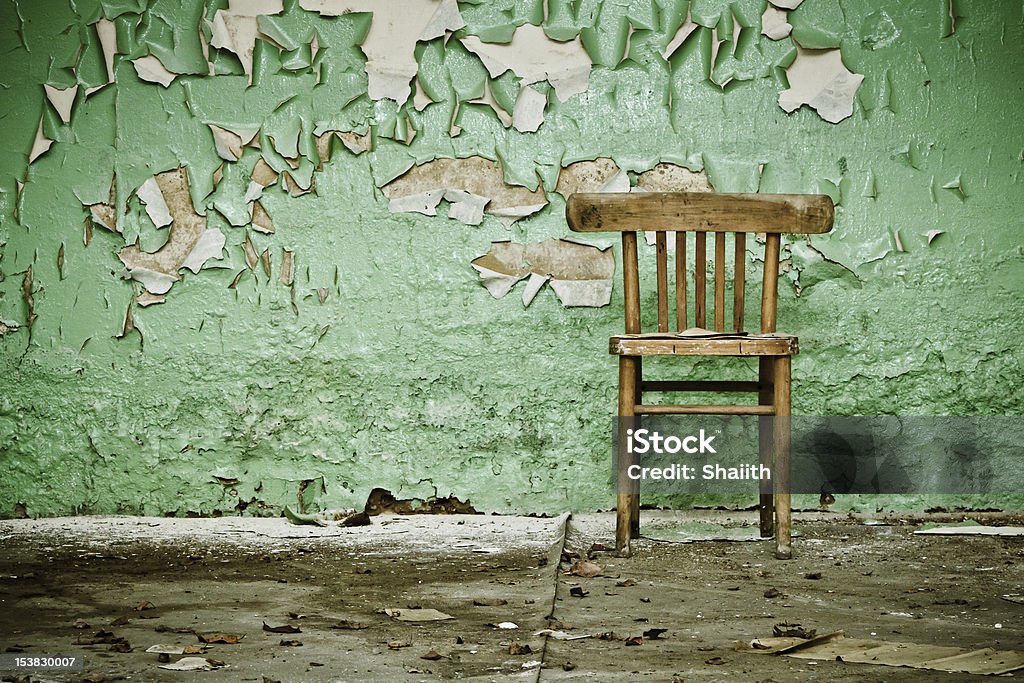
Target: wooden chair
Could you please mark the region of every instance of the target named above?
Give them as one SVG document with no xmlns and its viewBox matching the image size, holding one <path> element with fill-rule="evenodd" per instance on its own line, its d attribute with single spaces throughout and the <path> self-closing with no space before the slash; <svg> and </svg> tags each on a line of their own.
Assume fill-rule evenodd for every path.
<svg viewBox="0 0 1024 683">
<path fill-rule="evenodd" d="M 791 356 L 798 352 L 798 338 L 775 332 L 781 233 L 818 234 L 831 230 L 835 211 L 829 196 L 671 192 L 575 194 L 568 199 L 566 215 L 571 230 L 581 232 L 621 232 L 625 309 L 625 334 L 610 338 L 610 353 L 619 356 L 618 416 L 630 419 L 638 415 L 694 414 L 776 416 L 759 422 L 759 461 L 773 467 L 772 487 L 762 489 L 760 497 L 760 535 L 771 536 L 774 528 L 777 558 L 791 558 L 791 503 L 789 489 L 789 424 L 790 408 Z M 641 359 L 645 356 L 733 356 L 759 358 L 757 381 L 651 381 L 643 379 Z M 693 327 L 706 328 L 707 270 L 707 233 L 714 233 L 713 327 L 715 332 L 726 333 L 726 235 L 733 232 L 735 261 L 731 333 L 713 337 L 675 334 L 669 331 L 669 248 L 674 248 L 674 293 L 676 333 L 688 329 L 686 232 L 695 232 Z M 746 334 L 744 317 L 746 245 L 748 233 L 766 233 L 761 298 L 760 334 Z M 637 231 L 656 231 L 657 332 L 642 333 Z M 616 542 L 618 552 L 629 554 L 629 539 L 639 537 L 639 491 L 622 486 L 631 459 L 619 449 Z M 757 405 L 723 405 L 648 404 L 642 400 L 645 392 L 744 392 L 758 395 Z"/>
</svg>

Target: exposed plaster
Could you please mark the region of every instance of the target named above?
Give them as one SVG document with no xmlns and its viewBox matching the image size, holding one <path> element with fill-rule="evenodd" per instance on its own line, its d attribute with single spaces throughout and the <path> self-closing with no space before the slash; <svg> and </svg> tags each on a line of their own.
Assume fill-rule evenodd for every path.
<svg viewBox="0 0 1024 683">
<path fill-rule="evenodd" d="M 544 284 L 549 284 L 563 306 L 599 307 L 607 305 L 610 301 L 614 271 L 614 259 L 610 250 L 563 239 L 552 239 L 541 242 L 520 244 L 505 241 L 493 242 L 487 254 L 472 261 L 472 266 L 479 274 L 481 283 L 494 298 L 503 298 L 519 281 L 528 280 L 522 295 L 523 306 L 528 307 Z"/>
<path fill-rule="evenodd" d="M 786 71 L 790 87 L 779 95 L 779 104 L 786 112 L 791 112 L 805 104 L 811 107 L 826 121 L 834 124 L 852 115 L 855 95 L 865 76 L 850 72 L 843 63 L 840 50 L 809 50 L 797 46 L 797 59 Z"/>
<path fill-rule="evenodd" d="M 414 54 L 416 43 L 441 37 L 464 26 L 456 0 L 411 0 L 399 3 L 389 3 L 376 0 L 300 0 L 299 4 L 303 9 L 315 11 L 325 16 L 338 16 L 351 13 L 369 12 L 374 14 L 369 31 L 361 47 L 367 58 L 366 71 L 369 78 L 368 95 L 373 100 L 388 98 L 402 106 L 411 94 L 410 83 L 416 75 L 419 68 Z"/>
<path fill-rule="evenodd" d="M 391 212 L 413 212 L 436 216 L 436 208 L 442 199 L 453 203 L 448 216 L 473 225 L 480 224 L 484 212 L 509 220 L 515 220 L 538 212 L 548 203 L 542 189 L 531 191 L 526 188 L 505 183 L 501 167 L 498 163 L 479 157 L 471 157 L 464 159 L 438 159 L 410 169 L 407 173 L 384 186 L 383 190 L 388 199 Z"/>
<path fill-rule="evenodd" d="M 551 83 L 558 99 L 563 102 L 587 89 L 592 63 L 581 42 L 577 40 L 561 43 L 553 41 L 546 36 L 542 28 L 527 24 L 516 29 L 513 39 L 508 43 L 486 43 L 476 36 L 467 36 L 460 41 L 469 51 L 479 55 L 493 80 L 510 70 L 520 79 L 522 87 L 546 80 Z"/>
<path fill-rule="evenodd" d="M 125 267 L 127 276 L 140 282 L 149 293 L 159 295 L 167 292 L 175 281 L 180 280 L 179 270 L 186 268 L 197 274 L 207 260 L 220 258 L 225 241 L 225 235 L 216 229 L 206 229 L 206 219 L 194 211 L 190 197 L 187 175 L 184 167 L 157 175 L 153 180 L 159 196 L 165 204 L 168 217 L 171 221 L 167 242 L 155 253 L 146 253 L 136 244 L 125 246 L 118 254 Z"/>
</svg>

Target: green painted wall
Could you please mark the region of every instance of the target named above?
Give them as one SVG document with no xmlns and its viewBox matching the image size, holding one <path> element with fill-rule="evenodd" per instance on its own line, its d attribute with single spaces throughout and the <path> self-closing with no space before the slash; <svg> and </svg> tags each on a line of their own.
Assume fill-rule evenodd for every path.
<svg viewBox="0 0 1024 683">
<path fill-rule="evenodd" d="M 0 516 L 22 502 L 33 516 L 78 513 L 278 513 L 300 490 L 309 509 L 359 507 L 371 487 L 382 486 L 402 497 L 456 495 L 489 512 L 608 508 L 612 500 L 607 477 L 615 372 L 605 339 L 620 328 L 621 288 L 605 308 L 563 308 L 548 288 L 526 309 L 518 292 L 493 300 L 469 264 L 496 240 L 535 241 L 566 235 L 563 198 L 553 191 L 560 167 L 603 155 L 635 174 L 664 161 L 704 170 L 717 191 L 828 192 L 839 204 L 834 234 L 787 246 L 787 277 L 781 288 L 780 326 L 801 336 L 804 351 L 795 361 L 794 411 L 804 414 L 1022 414 L 1024 90 L 1024 16 L 1017 0 L 807 0 L 789 15 L 794 37 L 773 42 L 759 32 L 764 0 L 548 0 L 459 2 L 466 29 L 416 46 L 420 83 L 436 102 L 422 110 L 368 97 L 361 44 L 371 24 L 367 13 L 327 18 L 289 1 L 277 16 L 261 16 L 250 82 L 239 59 L 227 49 L 208 47 L 217 0 L 5 0 L 0 7 L 0 112 Z M 586 92 L 561 102 L 550 92 L 544 123 L 535 134 L 506 129 L 489 106 L 468 104 L 489 80 L 481 62 L 457 40 L 466 34 L 501 41 L 530 21 L 562 41 L 580 34 L 594 65 Z M 545 187 L 550 205 L 508 227 L 489 214 L 478 227 L 439 216 L 391 212 L 379 187 L 414 163 L 475 154 L 501 162 L 508 183 Z M 143 249 L 156 250 L 165 239 L 133 195 L 150 176 L 185 166 L 194 207 L 227 239 L 222 258 L 181 274 L 160 305 L 138 306 L 141 284 L 123 278 L 118 252 L 138 236 Z M 830 124 L 806 106 L 788 115 L 778 105 L 796 39 L 806 48 L 839 48 L 848 69 L 864 76 L 849 118 Z M 314 192 L 293 196 L 278 183 L 259 200 L 274 222 L 273 235 L 251 229 L 243 196 L 259 157 L 278 171 L 313 181 Z M 208 122 L 261 131 L 237 162 L 219 158 Z M 907 508 L 963 504 L 1022 509 L 1020 496 L 981 500 L 887 499 L 876 504 Z M 329 130 L 372 132 L 374 150 L 355 155 L 336 140 L 317 151 L 316 137 Z M 140 79 L 130 61 L 151 53 L 177 76 L 167 87 Z M 86 206 L 105 203 L 114 178 L 120 234 L 95 225 Z M 116 29 L 115 81 L 108 85 L 98 20 Z M 59 90 L 79 85 L 67 124 L 45 95 L 44 83 Z M 700 26 L 667 61 L 660 55 L 688 14 Z M 520 86 L 509 72 L 487 86 L 509 108 Z M 246 263 L 244 240 L 270 259 L 270 273 Z M 294 282 L 281 282 L 283 250 L 294 253 Z M 29 164 L 37 130 L 54 144 Z M 711 47 L 725 37 L 711 74 Z M 729 374 L 702 362 L 700 375 Z M 871 500 L 839 504 L 875 509 Z M 463 130 L 450 136 L 453 115 Z"/>
</svg>

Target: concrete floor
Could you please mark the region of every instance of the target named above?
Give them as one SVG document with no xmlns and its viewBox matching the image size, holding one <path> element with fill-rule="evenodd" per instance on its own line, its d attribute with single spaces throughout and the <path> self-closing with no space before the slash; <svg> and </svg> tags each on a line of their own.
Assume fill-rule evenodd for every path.
<svg viewBox="0 0 1024 683">
<path fill-rule="evenodd" d="M 89 518 L 0 521 L 0 653 L 84 656 L 85 670 L 72 673 L 0 671 L 1 680 L 64 681 L 425 681 L 454 678 L 487 681 L 937 681 L 986 680 L 984 676 L 737 652 L 736 642 L 771 636 L 774 624 L 795 623 L 822 633 L 843 629 L 848 637 L 1024 651 L 1024 605 L 1001 598 L 1024 593 L 1024 538 L 914 536 L 918 520 L 895 520 L 873 525 L 838 515 L 797 515 L 796 559 L 784 563 L 773 559 L 771 542 L 637 542 L 631 558 L 618 558 L 601 547 L 612 542 L 614 517 L 603 513 L 550 519 L 469 515 L 373 517 L 371 527 L 294 526 L 281 519 L 226 518 L 214 519 Z M 201 653 L 170 656 L 171 663 L 189 655 L 224 663 L 211 671 L 167 671 L 147 648 L 156 644 L 197 646 L 212 632 L 242 637 L 236 644 L 212 643 Z M 695 518 L 749 531 L 756 521 L 751 513 L 644 513 L 644 531 L 658 536 L 684 528 Z M 589 578 L 568 573 L 574 562 L 590 558 L 602 575 Z M 426 614 L 414 608 L 440 610 L 452 619 L 416 622 L 402 620 Z M 536 634 L 546 628 L 592 637 L 570 641 Z M 264 630 L 282 626 L 298 628 L 294 634 Z M 1005 516 L 987 524 L 1020 523 Z M 653 640 L 650 629 L 665 629 Z"/>
</svg>

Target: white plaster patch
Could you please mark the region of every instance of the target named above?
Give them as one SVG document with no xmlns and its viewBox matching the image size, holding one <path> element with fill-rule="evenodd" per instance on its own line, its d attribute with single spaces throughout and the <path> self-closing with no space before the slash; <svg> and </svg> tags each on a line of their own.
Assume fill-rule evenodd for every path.
<svg viewBox="0 0 1024 683">
<path fill-rule="evenodd" d="M 470 263 L 478 273 L 482 284 L 494 298 L 503 298 L 519 281 L 528 280 L 522 298 L 524 307 L 529 305 L 547 282 L 563 306 L 599 307 L 609 304 L 614 273 L 614 258 L 610 249 L 563 239 L 550 239 L 540 242 L 519 244 L 507 241 L 492 242 L 489 252 Z"/>
<path fill-rule="evenodd" d="M 579 39 L 567 42 L 557 42 L 547 37 L 541 27 L 526 24 L 517 28 L 511 42 L 506 44 L 486 43 L 476 36 L 468 36 L 460 40 L 466 48 L 480 57 L 492 78 L 496 78 L 510 69 L 522 80 L 521 85 L 525 86 L 545 80 L 551 83 L 559 100 L 563 102 L 572 96 L 587 91 L 592 64 Z"/>
<path fill-rule="evenodd" d="M 195 212 L 189 192 L 189 185 L 185 168 L 180 168 L 159 174 L 152 180 L 156 190 L 140 190 L 136 193 L 142 198 L 144 194 L 150 195 L 151 205 L 157 205 L 156 193 L 162 198 L 169 217 L 173 219 L 166 243 L 154 253 L 143 252 L 136 243 L 123 247 L 117 254 L 126 267 L 124 275 L 141 283 L 149 293 L 156 295 L 165 294 L 179 277 L 179 269 L 187 268 L 197 273 L 210 258 L 220 258 L 225 238 L 218 230 L 207 228 L 206 218 Z M 150 186 L 148 181 L 143 187 Z"/>
<path fill-rule="evenodd" d="M 278 14 L 284 11 L 283 0 L 229 0 L 228 6 L 228 11 L 233 14 L 244 16 L 271 15 Z"/>
<path fill-rule="evenodd" d="M 621 170 L 611 158 L 601 157 L 593 160 L 585 160 L 573 163 L 565 167 L 560 171 L 555 191 L 567 198 L 571 195 L 577 193 L 610 192 L 630 192 L 630 187 L 628 174 Z"/>
<path fill-rule="evenodd" d="M 762 34 L 772 40 L 780 40 L 790 35 L 792 27 L 788 22 L 788 13 L 769 4 L 761 18 L 762 30 Z"/>
<path fill-rule="evenodd" d="M 419 71 L 414 52 L 417 41 L 433 39 L 464 27 L 465 23 L 458 9 L 457 0 L 405 0 L 401 2 L 384 2 L 380 0 L 300 0 L 299 5 L 305 10 L 317 12 L 325 16 L 338 16 L 349 13 L 364 12 L 373 13 L 370 29 L 361 47 L 367 58 L 368 94 L 372 100 L 393 99 L 400 105 L 404 104 L 412 93 L 411 82 Z"/>
<path fill-rule="evenodd" d="M 705 170 L 695 172 L 681 166 L 666 162 L 660 162 L 650 169 L 639 174 L 633 192 L 714 192 Z M 644 231 L 645 243 L 653 246 L 656 242 L 656 231 Z"/>
<path fill-rule="evenodd" d="M 180 267 L 189 269 L 194 273 L 198 273 L 208 259 L 221 259 L 226 239 L 225 235 L 219 230 L 213 229 L 207 229 L 201 235 L 198 241 L 182 263 Z"/>
<path fill-rule="evenodd" d="M 235 54 L 238 58 L 246 75 L 252 80 L 252 64 L 256 38 L 259 32 L 256 17 L 251 15 L 237 14 L 223 10 L 218 10 L 214 16 L 211 28 L 212 32 L 211 45 L 216 48 L 225 49 Z"/>
<path fill-rule="evenodd" d="M 514 107 L 512 118 L 514 128 L 521 132 L 536 132 L 544 120 L 544 111 L 547 104 L 547 99 L 545 95 L 530 87 L 526 86 L 521 88 Z"/>
<path fill-rule="evenodd" d="M 843 65 L 840 49 L 810 50 L 798 46 L 798 56 L 786 72 L 791 87 L 779 94 L 779 105 L 785 112 L 792 112 L 804 104 L 811 107 L 827 122 L 836 123 L 852 115 L 854 96 L 865 76 L 851 72 Z"/>
</svg>

